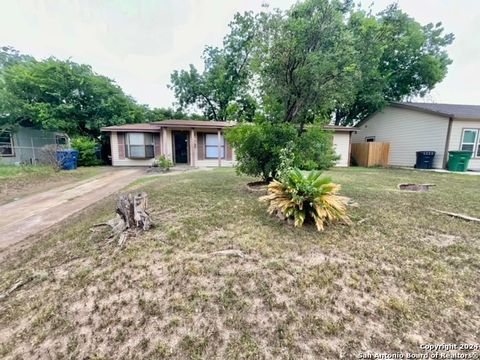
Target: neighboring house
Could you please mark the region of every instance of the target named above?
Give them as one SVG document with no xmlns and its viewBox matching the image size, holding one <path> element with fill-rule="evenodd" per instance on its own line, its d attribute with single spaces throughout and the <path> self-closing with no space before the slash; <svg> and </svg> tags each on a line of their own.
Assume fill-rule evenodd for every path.
<svg viewBox="0 0 480 360">
<path fill-rule="evenodd" d="M 48 145 L 54 145 L 69 146 L 69 139 L 67 135 L 58 131 L 41 130 L 29 127 L 20 127 L 14 131 L 0 131 L 0 163 L 4 163 L 13 164 L 17 163 L 30 164 L 36 164 L 44 162 L 45 158 L 43 151 L 44 147 Z"/>
<path fill-rule="evenodd" d="M 202 121 L 188 120 L 166 120 L 158 122 L 143 124 L 131 124 L 107 127 L 100 129 L 110 134 L 112 166 L 150 166 L 157 155 L 164 155 L 176 165 L 186 165 L 200 167 L 233 166 L 235 162 L 235 153 L 225 140 L 223 134 L 224 129 L 235 126 L 235 122 Z M 337 166 L 349 166 L 350 138 L 353 128 L 327 126 L 326 128 L 334 131 L 334 143 L 337 152 L 341 158 L 338 162 Z"/>
<path fill-rule="evenodd" d="M 433 168 L 445 168 L 448 158 L 448 151 L 457 150 L 465 150 L 474 152 L 469 164 L 469 170 L 480 170 L 480 105 L 464 105 L 404 102 L 405 103 L 393 103 L 372 115 L 360 123 L 356 127 L 359 131 L 352 134 L 352 142 L 357 143 L 373 141 L 390 143 L 390 157 L 389 164 L 395 166 L 412 166 L 416 163 L 416 151 L 436 151 Z"/>
</svg>

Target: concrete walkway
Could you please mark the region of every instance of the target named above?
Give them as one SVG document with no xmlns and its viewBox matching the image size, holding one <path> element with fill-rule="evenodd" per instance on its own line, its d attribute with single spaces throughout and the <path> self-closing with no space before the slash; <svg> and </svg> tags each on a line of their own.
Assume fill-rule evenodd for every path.
<svg viewBox="0 0 480 360">
<path fill-rule="evenodd" d="M 85 208 L 103 198 L 115 193 L 135 180 L 145 174 L 145 169 L 114 169 L 97 177 L 68 185 L 26 197 L 20 200 L 0 206 L 0 251 L 5 248 L 41 231 L 63 220 L 69 216 Z"/>
</svg>

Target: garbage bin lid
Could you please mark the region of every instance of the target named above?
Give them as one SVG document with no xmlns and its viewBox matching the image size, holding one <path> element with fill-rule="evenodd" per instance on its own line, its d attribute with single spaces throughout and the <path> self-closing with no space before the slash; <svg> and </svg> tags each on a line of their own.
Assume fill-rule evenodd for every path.
<svg viewBox="0 0 480 360">
<path fill-rule="evenodd" d="M 451 150 L 453 151 L 449 151 L 449 153 L 456 154 L 473 154 L 473 152 L 472 151 L 458 150 Z"/>
</svg>

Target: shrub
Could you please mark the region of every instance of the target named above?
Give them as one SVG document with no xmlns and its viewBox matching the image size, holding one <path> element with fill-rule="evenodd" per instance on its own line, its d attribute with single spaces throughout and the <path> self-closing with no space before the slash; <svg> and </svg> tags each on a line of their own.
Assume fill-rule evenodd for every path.
<svg viewBox="0 0 480 360">
<path fill-rule="evenodd" d="M 288 146 L 289 156 L 293 166 L 305 170 L 317 170 L 326 169 L 334 165 L 335 160 L 338 159 L 333 150 L 332 134 L 326 131 L 320 126 L 310 126 L 300 134 L 297 128 L 291 124 L 265 122 L 253 124 L 240 124 L 226 132 L 226 139 L 235 150 L 237 162 L 237 171 L 247 175 L 258 176 L 267 181 L 277 178 L 281 160 L 282 151 Z"/>
<path fill-rule="evenodd" d="M 57 154 L 58 149 L 57 145 L 51 144 L 43 146 L 40 150 L 40 161 L 41 163 L 52 167 L 56 173 L 62 169 L 63 165 L 62 161 L 59 160 Z"/>
<path fill-rule="evenodd" d="M 153 163 L 154 168 L 155 167 L 158 167 L 164 170 L 168 171 L 173 165 L 173 163 L 167 158 L 163 155 L 160 155 L 156 157 Z"/>
<path fill-rule="evenodd" d="M 241 173 L 253 176 L 257 176 L 267 181 L 276 177 L 277 170 L 280 163 L 280 153 L 287 143 L 294 140 L 297 135 L 297 131 L 293 125 L 289 124 L 275 124 L 268 122 L 254 124 L 248 123 L 240 124 L 226 132 L 226 140 L 235 150 L 237 162 L 237 171 Z"/>
<path fill-rule="evenodd" d="M 348 224 L 350 221 L 346 213 L 348 208 L 346 208 L 347 198 L 337 195 L 341 187 L 339 184 L 332 183 L 330 178 L 320 178 L 321 171 L 313 171 L 305 173 L 297 169 L 292 169 L 282 182 L 275 180 L 268 185 L 268 190 L 269 194 L 260 198 L 260 201 L 269 202 L 268 212 L 271 214 L 279 211 L 285 218 L 294 220 L 294 225 L 298 227 L 302 226 L 305 220 L 314 222 L 319 232 L 323 230 L 325 225 L 332 223 L 336 221 L 341 221 Z"/>
<path fill-rule="evenodd" d="M 96 141 L 88 137 L 81 136 L 73 139 L 71 143 L 72 148 L 79 151 L 78 164 L 80 166 L 94 166 L 101 165 L 102 161 L 98 159 L 96 153 L 96 149 L 98 145 Z"/>
<path fill-rule="evenodd" d="M 295 166 L 300 169 L 305 170 L 322 170 L 327 169 L 335 165 L 335 161 L 340 157 L 336 155 L 333 146 L 333 134 L 329 131 L 325 131 L 321 125 L 313 125 L 308 127 L 304 133 L 296 139 L 293 151 L 295 158 Z"/>
</svg>

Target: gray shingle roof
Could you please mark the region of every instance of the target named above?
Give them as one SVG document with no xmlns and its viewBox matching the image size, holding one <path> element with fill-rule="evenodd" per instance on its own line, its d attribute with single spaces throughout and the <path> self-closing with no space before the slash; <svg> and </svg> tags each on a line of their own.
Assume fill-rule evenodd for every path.
<svg viewBox="0 0 480 360">
<path fill-rule="evenodd" d="M 437 113 L 444 116 L 459 118 L 480 119 L 480 105 L 469 105 L 451 104 L 429 103 L 407 102 L 400 102 L 396 103 L 392 103 L 393 106 L 408 108 L 415 110 L 427 111 L 430 112 Z"/>
</svg>

